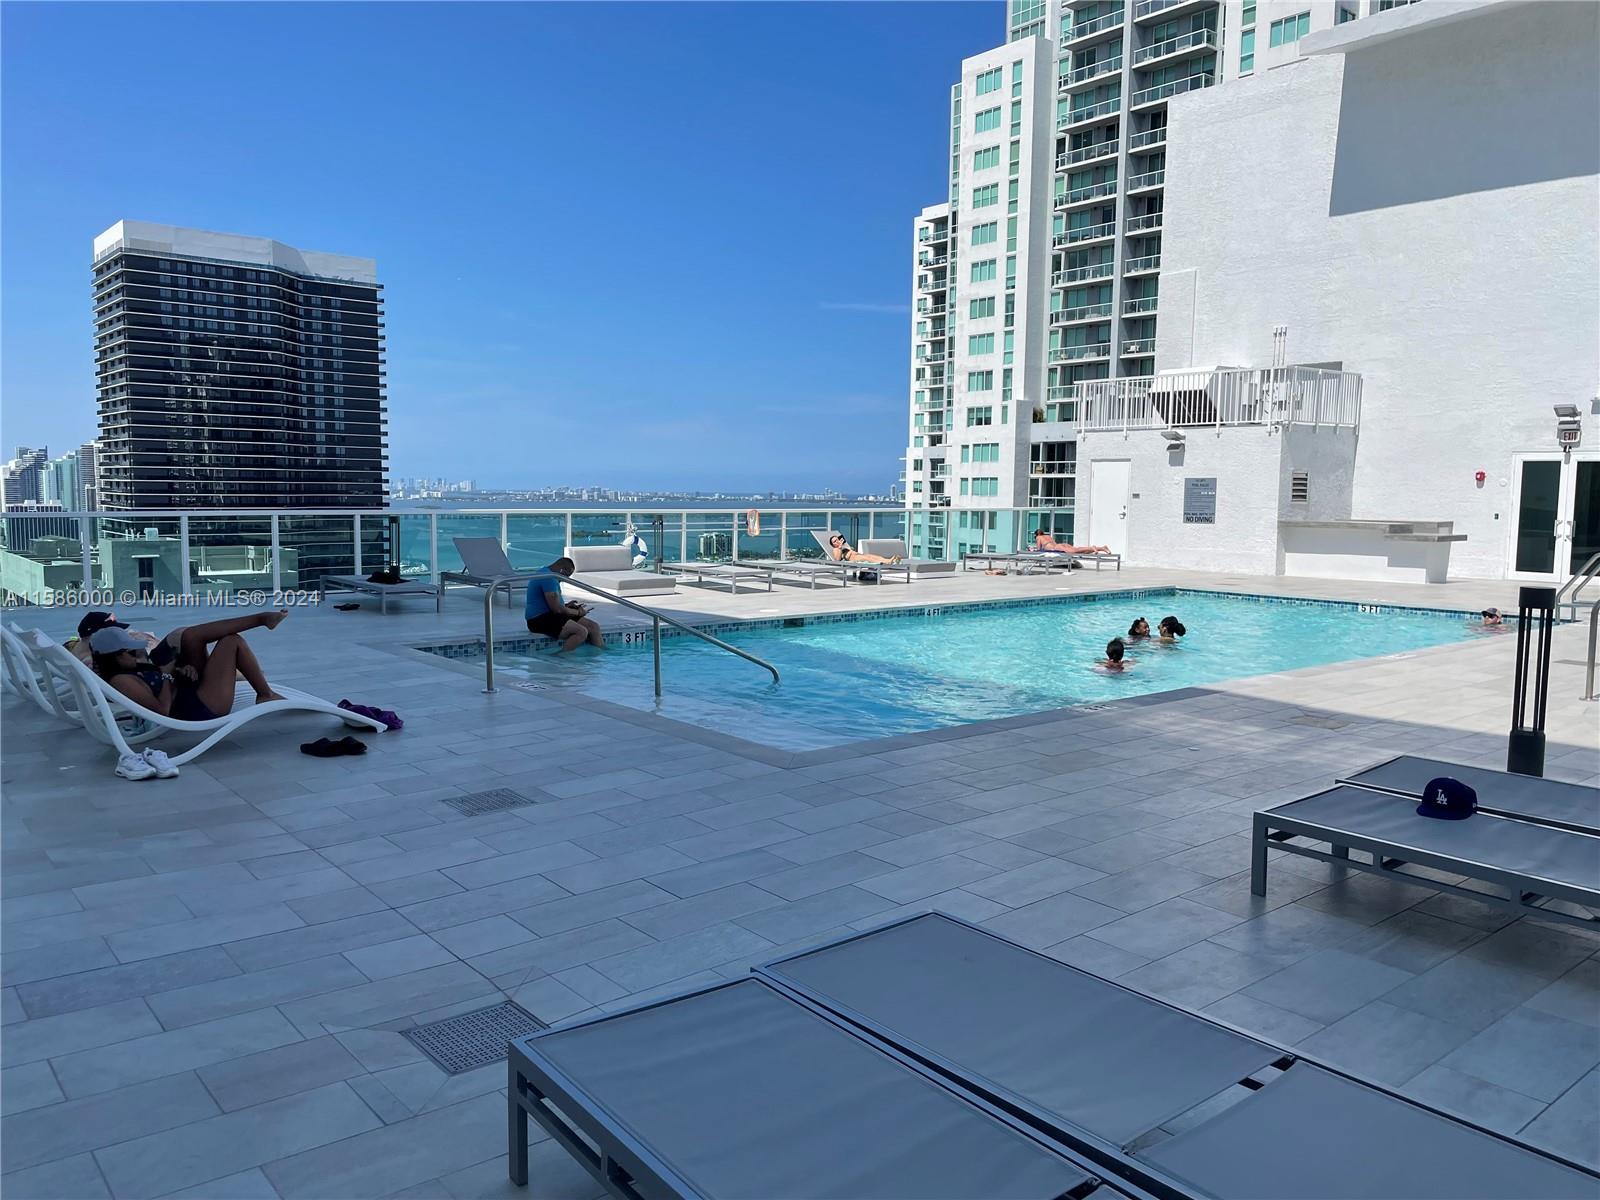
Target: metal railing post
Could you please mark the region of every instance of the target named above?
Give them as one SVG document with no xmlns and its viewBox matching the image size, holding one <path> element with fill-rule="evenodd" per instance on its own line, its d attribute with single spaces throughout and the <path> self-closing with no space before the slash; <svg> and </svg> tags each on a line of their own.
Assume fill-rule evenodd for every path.
<svg viewBox="0 0 1600 1200">
<path fill-rule="evenodd" d="M 363 554 L 361 542 L 362 526 L 362 517 L 358 514 L 353 519 L 353 573 L 359 576 L 364 573 L 363 560 Z"/>
<path fill-rule="evenodd" d="M 278 513 L 272 513 L 270 520 L 270 545 L 272 590 L 275 596 L 281 593 L 280 548 L 280 519 Z"/>
<path fill-rule="evenodd" d="M 181 594 L 186 597 L 192 595 L 189 532 L 189 519 L 187 514 L 182 514 L 179 519 L 180 560 L 181 580 Z"/>
<path fill-rule="evenodd" d="M 1582 699 L 1589 702 L 1600 699 L 1595 690 L 1595 682 L 1597 655 L 1597 638 L 1600 638 L 1600 600 L 1596 600 L 1592 606 L 1589 624 L 1588 649 L 1586 664 L 1585 692 Z"/>
<path fill-rule="evenodd" d="M 680 562 L 688 562 L 687 545 L 687 510 L 679 512 L 680 536 L 680 552 L 678 557 Z"/>
<path fill-rule="evenodd" d="M 562 552 L 563 555 L 567 554 L 569 549 L 572 545 L 573 528 L 572 515 L 570 510 L 565 513 L 564 540 L 564 548 Z"/>
<path fill-rule="evenodd" d="M 508 530 L 508 513 L 502 509 L 500 516 L 500 529 L 499 538 L 502 550 L 508 552 L 509 547 Z"/>
<path fill-rule="evenodd" d="M 80 558 L 81 570 L 83 575 L 82 586 L 85 591 L 92 591 L 94 587 L 92 552 L 93 545 L 92 518 L 82 516 L 79 521 Z"/>
<path fill-rule="evenodd" d="M 430 513 L 430 570 L 431 580 L 435 585 L 439 585 L 438 538 L 438 513 Z"/>
<path fill-rule="evenodd" d="M 493 596 L 498 589 L 498 583 L 490 586 L 485 592 L 484 613 L 485 639 L 485 669 L 486 675 L 484 693 L 492 693 L 496 691 L 494 678 Z"/>
<path fill-rule="evenodd" d="M 739 513 L 735 510 L 731 515 L 731 554 L 733 562 L 738 562 L 740 557 L 739 550 Z"/>
<path fill-rule="evenodd" d="M 659 699 L 662 694 L 661 651 L 661 622 L 658 615 L 653 615 L 654 694 Z"/>
<path fill-rule="evenodd" d="M 787 510 L 783 510 L 780 514 L 780 527 L 779 531 L 780 541 L 780 548 L 779 558 L 786 561 L 789 557 L 788 550 L 788 543 Z"/>
</svg>

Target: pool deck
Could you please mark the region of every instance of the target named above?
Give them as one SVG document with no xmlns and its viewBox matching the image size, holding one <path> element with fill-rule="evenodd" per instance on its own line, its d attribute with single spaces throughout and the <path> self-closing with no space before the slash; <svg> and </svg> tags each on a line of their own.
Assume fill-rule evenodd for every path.
<svg viewBox="0 0 1600 1200">
<path fill-rule="evenodd" d="M 13 1197 L 511 1197 L 588 1199 L 599 1189 L 536 1127 L 529 1189 L 505 1181 L 503 1063 L 448 1077 L 402 1038 L 399 1029 L 510 997 L 549 1023 L 744 972 L 751 963 L 907 912 L 941 908 L 1087 969 L 1220 1018 L 1539 1146 L 1600 1166 L 1600 936 L 1286 855 L 1274 856 L 1267 898 L 1248 894 L 1250 813 L 1329 784 L 1335 776 L 1404 751 L 1503 767 L 1514 641 L 1510 635 L 1218 684 L 1177 694 L 788 756 L 644 715 L 508 687 L 488 696 L 480 675 L 405 647 L 482 635 L 480 594 L 463 589 L 437 615 L 428 599 L 351 612 L 309 608 L 250 640 L 275 681 L 400 710 L 406 730 L 370 738 L 366 756 L 325 760 L 298 754 L 296 743 L 339 731 L 322 717 L 259 721 L 165 782 L 115 779 L 108 752 L 7 695 L 3 711 L 3 1189 Z M 1470 610 L 1515 607 L 1516 583 L 1364 584 L 1131 569 L 1056 576 L 958 576 L 912 584 L 740 593 L 694 588 L 642 601 L 690 619 L 717 620 L 1169 586 Z M 1584 631 L 1566 625 L 1554 635 L 1547 774 L 1592 784 L 1600 775 L 1600 705 L 1580 701 Z M 509 812 L 464 818 L 442 799 L 504 787 L 538 802 Z M 136 628 L 163 630 L 221 610 L 120 609 Z M 63 637 L 79 614 L 23 609 L 5 619 Z M 497 608 L 498 630 L 520 632 L 520 612 Z"/>
</svg>

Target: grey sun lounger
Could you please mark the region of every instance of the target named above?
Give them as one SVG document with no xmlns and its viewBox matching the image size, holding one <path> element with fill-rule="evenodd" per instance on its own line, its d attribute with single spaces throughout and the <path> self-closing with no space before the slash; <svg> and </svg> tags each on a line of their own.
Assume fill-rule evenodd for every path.
<svg viewBox="0 0 1600 1200">
<path fill-rule="evenodd" d="M 380 611 L 386 615 L 389 598 L 395 596 L 429 595 L 435 598 L 436 612 L 442 612 L 444 587 L 442 583 L 436 584 L 424 578 L 409 579 L 397 584 L 389 584 L 374 582 L 362 576 L 348 575 L 326 575 L 318 580 L 319 592 L 324 598 L 329 592 L 343 591 L 376 594 L 380 599 Z"/>
<path fill-rule="evenodd" d="M 774 568 L 736 563 L 678 562 L 667 562 L 661 565 L 662 572 L 678 576 L 681 582 L 686 576 L 692 576 L 695 583 L 704 583 L 707 579 L 726 585 L 732 593 L 738 594 L 740 580 L 751 582 L 765 582 L 767 592 L 773 591 Z"/>
<path fill-rule="evenodd" d="M 1028 574 L 1039 568 L 1045 571 L 1077 569 L 1076 556 L 1063 553 L 1001 552 L 970 552 L 962 556 L 962 570 L 969 570 L 974 563 L 985 563 L 985 569 L 990 569 L 997 563 L 1018 568 L 1020 573 Z"/>
<path fill-rule="evenodd" d="M 1346 784 L 1254 814 L 1251 892 L 1265 896 L 1268 850 L 1290 853 L 1392 878 L 1404 864 L 1415 864 L 1466 877 L 1497 889 L 1494 893 L 1475 890 L 1423 875 L 1399 874 L 1403 880 L 1502 907 L 1518 915 L 1536 915 L 1600 930 L 1600 918 L 1585 910 L 1600 909 L 1600 837 L 1481 810 L 1465 820 L 1441 820 L 1418 815 L 1414 799 Z M 1370 860 L 1355 859 L 1351 852 L 1364 852 Z M 1326 852 L 1306 841 L 1328 843 Z M 1556 905 L 1578 905 L 1574 913 Z"/>
<path fill-rule="evenodd" d="M 885 575 L 892 572 L 901 575 L 908 586 L 912 580 L 913 568 L 919 564 L 902 556 L 902 561 L 898 563 L 853 562 L 834 558 L 830 539 L 837 534 L 837 530 L 808 530 L 823 553 L 824 561 L 843 568 L 847 571 L 856 570 L 858 580 L 860 571 L 870 571 L 874 573 L 874 582 L 881 584 L 884 580 Z M 863 553 L 875 553 L 863 549 Z M 892 555 L 878 555 L 882 557 L 892 557 Z"/>
<path fill-rule="evenodd" d="M 765 560 L 735 560 L 735 565 L 764 568 L 772 572 L 774 577 L 787 575 L 806 581 L 812 589 L 816 588 L 818 580 L 833 580 L 846 587 L 850 573 L 845 564 L 819 559 L 791 559 Z"/>
<path fill-rule="evenodd" d="M 1337 778 L 1337 782 L 1419 799 L 1429 780 L 1443 776 L 1457 779 L 1475 789 L 1480 810 L 1576 831 L 1600 834 L 1600 788 L 1407 755 L 1402 755 L 1349 776 Z"/>
<path fill-rule="evenodd" d="M 1469 1200 L 1514 1197 L 1594 1197 L 1600 1176 L 1310 1062 L 1288 1051 L 1031 951 L 955 918 L 930 912 L 761 966 L 760 974 L 1051 1137 L 1125 1184 L 1167 1195 L 1272 1200 Z"/>
<path fill-rule="evenodd" d="M 1048 1200 L 1121 1194 L 1014 1121 L 983 1109 L 937 1080 L 757 979 L 747 978 L 624 1012 L 511 1040 L 508 1059 L 510 1172 L 513 1183 L 527 1184 L 527 1120 L 531 1115 L 613 1195 L 629 1200 L 686 1197 L 747 1200 L 770 1197 L 815 1200 Z"/>
<path fill-rule="evenodd" d="M 512 603 L 514 589 L 542 572 L 536 571 L 520 571 L 511 564 L 497 537 L 459 537 L 453 539 L 454 545 L 463 562 L 462 570 L 441 572 L 440 577 L 441 587 L 453 583 L 485 588 L 493 587 L 504 591 L 508 607 Z"/>
</svg>

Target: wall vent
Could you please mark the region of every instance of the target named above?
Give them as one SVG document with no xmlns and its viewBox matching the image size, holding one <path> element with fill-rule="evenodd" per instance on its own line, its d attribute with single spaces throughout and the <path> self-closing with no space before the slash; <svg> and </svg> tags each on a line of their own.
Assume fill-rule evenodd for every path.
<svg viewBox="0 0 1600 1200">
<path fill-rule="evenodd" d="M 1309 499 L 1309 473 L 1304 471 L 1293 471 L 1291 475 L 1290 500 L 1294 503 L 1307 503 Z"/>
</svg>

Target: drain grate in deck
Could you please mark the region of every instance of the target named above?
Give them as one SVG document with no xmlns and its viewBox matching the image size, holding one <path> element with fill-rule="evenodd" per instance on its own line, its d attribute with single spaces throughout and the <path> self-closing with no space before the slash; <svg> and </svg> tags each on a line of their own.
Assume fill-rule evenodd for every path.
<svg viewBox="0 0 1600 1200">
<path fill-rule="evenodd" d="M 495 789 L 442 799 L 442 802 L 467 816 L 474 816 L 534 805 L 536 801 L 509 789 Z"/>
<path fill-rule="evenodd" d="M 404 1030 L 404 1036 L 451 1076 L 472 1070 L 506 1058 L 508 1040 L 546 1028 L 545 1024 L 513 1002 L 507 1001 L 482 1009 Z"/>
</svg>

